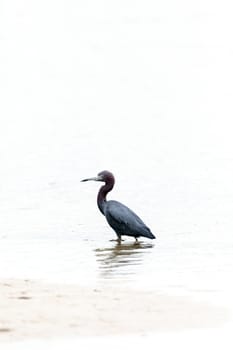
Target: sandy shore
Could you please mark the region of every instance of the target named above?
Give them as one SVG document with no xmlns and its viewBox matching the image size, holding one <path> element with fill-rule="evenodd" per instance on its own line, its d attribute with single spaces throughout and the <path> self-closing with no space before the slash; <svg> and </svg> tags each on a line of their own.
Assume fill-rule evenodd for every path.
<svg viewBox="0 0 233 350">
<path fill-rule="evenodd" d="M 138 291 L 127 289 L 113 289 L 109 288 L 95 289 L 87 287 L 64 285 L 45 284 L 29 280 L 1 280 L 0 285 L 0 341 L 22 340 L 33 338 L 43 338 L 80 335 L 111 335 L 136 333 L 142 335 L 149 332 L 179 330 L 187 328 L 195 328 L 218 327 L 228 318 L 225 310 L 207 305 L 193 302 L 185 298 L 159 295 L 154 292 Z"/>
</svg>

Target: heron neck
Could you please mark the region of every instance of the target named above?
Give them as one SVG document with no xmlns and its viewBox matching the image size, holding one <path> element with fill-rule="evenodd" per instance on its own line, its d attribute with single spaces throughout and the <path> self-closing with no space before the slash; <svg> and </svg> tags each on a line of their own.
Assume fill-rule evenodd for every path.
<svg viewBox="0 0 233 350">
<path fill-rule="evenodd" d="M 105 215 L 105 211 L 106 201 L 107 194 L 112 190 L 114 184 L 112 183 L 106 183 L 105 185 L 101 187 L 98 194 L 97 201 L 98 207 L 102 214 Z"/>
</svg>

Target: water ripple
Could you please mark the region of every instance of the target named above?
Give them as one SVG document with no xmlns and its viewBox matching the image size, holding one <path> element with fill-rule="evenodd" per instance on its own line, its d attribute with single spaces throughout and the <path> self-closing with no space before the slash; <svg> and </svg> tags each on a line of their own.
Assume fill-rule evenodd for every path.
<svg viewBox="0 0 233 350">
<path fill-rule="evenodd" d="M 110 247 L 98 248 L 94 250 L 97 260 L 100 272 L 101 278 L 111 278 L 129 276 L 136 274 L 138 266 L 142 265 L 144 262 L 147 254 L 150 253 L 154 245 L 150 243 L 134 243 L 116 243 Z"/>
</svg>

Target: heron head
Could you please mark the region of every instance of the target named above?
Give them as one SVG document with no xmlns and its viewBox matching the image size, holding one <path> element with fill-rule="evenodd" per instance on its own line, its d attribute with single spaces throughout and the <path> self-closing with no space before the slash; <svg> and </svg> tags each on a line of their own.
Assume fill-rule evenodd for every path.
<svg viewBox="0 0 233 350">
<path fill-rule="evenodd" d="M 115 181 L 113 174 L 111 172 L 104 170 L 105 171 L 101 171 L 96 177 L 87 178 L 80 181 L 82 182 L 91 181 L 99 181 L 107 183 L 112 182 L 110 183 L 114 183 Z"/>
</svg>

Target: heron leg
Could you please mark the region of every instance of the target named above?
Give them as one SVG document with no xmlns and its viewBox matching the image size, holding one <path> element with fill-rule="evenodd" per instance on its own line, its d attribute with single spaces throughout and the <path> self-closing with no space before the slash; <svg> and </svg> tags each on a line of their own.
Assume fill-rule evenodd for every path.
<svg viewBox="0 0 233 350">
<path fill-rule="evenodd" d="M 123 240 L 121 237 L 121 235 L 117 234 L 117 239 L 113 239 L 109 241 L 115 241 L 119 243 L 120 244 Z"/>
</svg>

